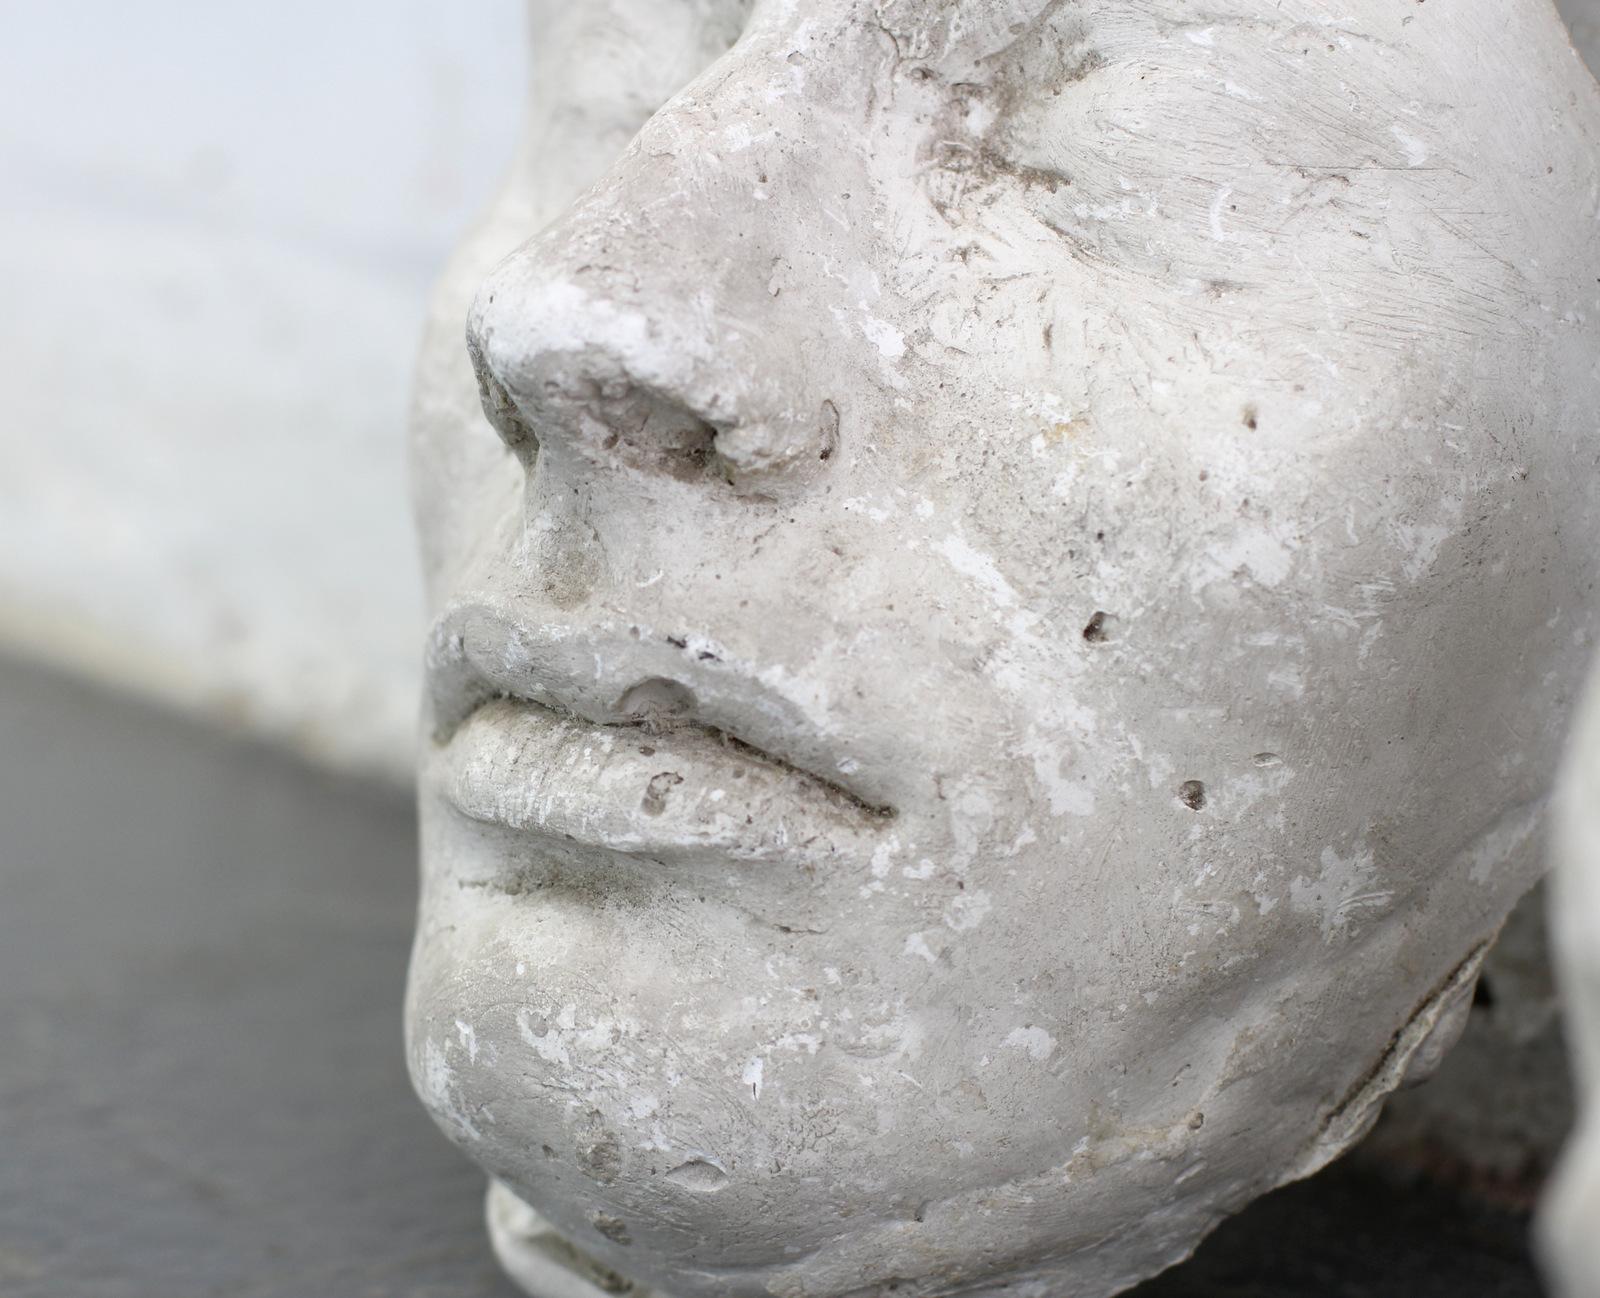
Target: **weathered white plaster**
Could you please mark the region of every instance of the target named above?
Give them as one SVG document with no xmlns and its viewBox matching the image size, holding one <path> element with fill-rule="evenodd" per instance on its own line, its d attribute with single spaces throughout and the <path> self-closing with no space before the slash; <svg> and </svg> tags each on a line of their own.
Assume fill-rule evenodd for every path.
<svg viewBox="0 0 1600 1298">
<path fill-rule="evenodd" d="M 1600 677 L 1595 677 L 1581 712 L 1563 778 L 1556 821 L 1555 867 L 1550 886 L 1551 936 L 1557 959 L 1567 1036 L 1574 1061 L 1580 1095 L 1578 1122 L 1544 1205 L 1541 1228 L 1548 1277 L 1558 1298 L 1593 1298 L 1600 1293 L 1600 1107 Z"/>
<path fill-rule="evenodd" d="M 513 1273 L 556 1238 L 666 1295 L 1110 1294 L 1182 1257 L 1223 1214 L 1338 1155 L 1367 1130 L 1389 1092 L 1433 1068 L 1462 1024 L 1483 950 L 1539 868 L 1536 821 L 1597 617 L 1590 567 L 1600 536 L 1595 417 L 1600 349 L 1600 94 L 1549 8 L 1280 4 L 1230 0 L 1199 24 L 1168 3 L 1058 5 L 1029 0 L 534 5 L 542 44 L 527 152 L 509 188 L 443 280 L 422 362 L 412 444 L 434 623 L 422 772 L 424 897 L 407 1011 L 413 1070 L 440 1123 L 505 1187 L 490 1218 Z"/>
</svg>

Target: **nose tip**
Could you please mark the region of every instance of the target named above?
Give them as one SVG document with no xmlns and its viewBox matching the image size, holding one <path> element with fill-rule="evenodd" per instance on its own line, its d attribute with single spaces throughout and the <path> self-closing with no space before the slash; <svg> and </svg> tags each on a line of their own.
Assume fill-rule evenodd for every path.
<svg viewBox="0 0 1600 1298">
<path fill-rule="evenodd" d="M 838 435 L 838 409 L 812 392 L 795 362 L 737 323 L 706 291 L 684 292 L 667 283 L 649 285 L 647 265 L 625 276 L 564 268 L 566 257 L 530 247 L 507 262 L 484 283 L 470 312 L 467 342 L 486 416 L 512 450 L 530 464 L 538 450 L 560 449 L 597 470 L 620 467 L 687 480 L 706 477 L 751 484 L 830 459 Z"/>
<path fill-rule="evenodd" d="M 503 287 L 486 286 L 472 312 L 467 344 L 478 379 L 481 400 L 486 416 L 509 447 L 529 461 L 539 447 L 558 444 L 592 463 L 621 463 L 682 478 L 702 473 L 715 446 L 716 429 L 679 395 L 687 385 L 665 368 L 640 320 L 628 320 L 556 285 L 508 294 Z"/>
</svg>

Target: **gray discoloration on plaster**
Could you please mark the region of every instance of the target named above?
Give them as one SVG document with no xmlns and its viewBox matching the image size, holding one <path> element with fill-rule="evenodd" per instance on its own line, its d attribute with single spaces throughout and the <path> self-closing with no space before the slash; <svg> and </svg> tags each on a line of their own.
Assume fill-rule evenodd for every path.
<svg viewBox="0 0 1600 1298">
<path fill-rule="evenodd" d="M 1334 1156 L 1365 1130 L 1389 1091 L 1433 1066 L 1459 1022 L 1481 951 L 1539 870 L 1532 832 L 1595 620 L 1600 95 L 1550 10 L 1529 8 L 1227 3 L 1199 19 L 1168 3 L 1062 5 L 1006 0 L 647 5 L 615 0 L 573 16 L 553 6 L 528 158 L 441 288 L 414 421 L 418 495 L 436 621 L 422 777 L 424 896 L 407 1016 L 414 1068 L 443 1125 L 572 1249 L 672 1295 L 1109 1294 L 1182 1257 L 1225 1212 Z M 648 13 L 662 55 L 609 80 L 588 75 Z"/>
</svg>

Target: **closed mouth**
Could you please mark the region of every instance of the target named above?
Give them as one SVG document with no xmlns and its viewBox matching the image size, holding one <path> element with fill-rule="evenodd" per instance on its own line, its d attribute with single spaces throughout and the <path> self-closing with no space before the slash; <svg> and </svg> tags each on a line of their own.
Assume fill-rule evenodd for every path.
<svg viewBox="0 0 1600 1298">
<path fill-rule="evenodd" d="M 835 857 L 857 858 L 893 817 L 893 809 L 870 804 L 837 784 L 799 768 L 709 726 L 670 718 L 598 724 L 525 699 L 500 696 L 475 706 L 438 746 L 435 767 L 439 788 L 450 804 L 470 819 L 517 832 L 664 862 L 707 860 L 816 867 Z"/>
</svg>

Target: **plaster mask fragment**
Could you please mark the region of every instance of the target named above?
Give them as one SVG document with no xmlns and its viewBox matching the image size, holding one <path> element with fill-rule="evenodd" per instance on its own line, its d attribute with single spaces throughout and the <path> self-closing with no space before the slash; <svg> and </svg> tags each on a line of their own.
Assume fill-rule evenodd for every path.
<svg viewBox="0 0 1600 1298">
<path fill-rule="evenodd" d="M 672 1298 L 1111 1294 L 1182 1258 L 1225 1213 L 1334 1157 L 1367 1129 L 1391 1089 L 1428 1072 L 1451 1038 L 1486 943 L 1538 870 L 1538 822 L 1596 616 L 1600 94 L 1547 6 L 1269 3 L 1081 0 L 537 0 L 528 146 L 504 192 L 442 279 L 420 365 L 413 430 L 415 492 L 434 616 L 421 770 L 424 890 L 406 1014 L 413 1073 L 442 1126 L 495 1178 L 495 1245 L 519 1276 L 617 1277 Z"/>
</svg>

